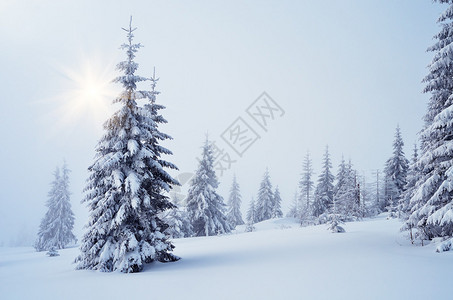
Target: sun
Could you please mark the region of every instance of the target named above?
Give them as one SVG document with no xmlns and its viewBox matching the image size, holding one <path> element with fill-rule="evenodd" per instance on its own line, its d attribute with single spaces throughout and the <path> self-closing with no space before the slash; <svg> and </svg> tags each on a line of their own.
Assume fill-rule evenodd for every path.
<svg viewBox="0 0 453 300">
<path fill-rule="evenodd" d="M 104 93 L 105 93 L 102 88 L 102 85 L 99 85 L 99 83 L 93 82 L 89 82 L 82 86 L 80 90 L 82 99 L 83 98 L 87 100 L 86 101 L 94 102 L 95 103 L 99 102 L 102 98 Z"/>
<path fill-rule="evenodd" d="M 112 102 L 118 94 L 118 87 L 111 82 L 116 76 L 113 65 L 108 63 L 104 63 L 100 60 L 91 59 L 93 60 L 84 60 L 76 64 L 72 67 L 62 67 L 58 68 L 58 72 L 61 76 L 59 81 L 59 92 L 53 97 L 56 102 L 55 111 L 61 127 L 69 126 L 75 126 L 81 123 L 85 124 L 89 122 L 97 126 L 105 121 L 112 113 Z"/>
<path fill-rule="evenodd" d="M 88 61 L 81 65 L 80 69 L 72 70 L 66 70 L 66 75 L 70 82 L 70 87 L 67 91 L 68 95 L 68 109 L 72 109 L 81 110 L 75 113 L 87 113 L 95 116 L 99 114 L 103 115 L 107 108 L 107 105 L 111 103 L 115 94 L 115 88 L 111 82 L 114 76 L 108 72 L 94 65 Z"/>
</svg>

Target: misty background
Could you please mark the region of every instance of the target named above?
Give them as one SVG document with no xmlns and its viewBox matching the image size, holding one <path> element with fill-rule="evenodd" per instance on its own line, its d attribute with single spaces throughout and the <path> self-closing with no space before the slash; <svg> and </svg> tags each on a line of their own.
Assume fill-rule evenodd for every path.
<svg viewBox="0 0 453 300">
<path fill-rule="evenodd" d="M 264 171 L 268 167 L 273 185 L 279 185 L 285 214 L 296 191 L 306 150 L 310 150 L 317 180 L 325 147 L 329 146 L 335 172 L 342 155 L 371 181 L 372 170 L 381 169 L 391 154 L 395 128 L 400 125 L 405 145 L 406 158 L 410 158 L 417 133 L 421 129 L 428 96 L 423 94 L 421 81 L 426 74 L 432 55 L 424 50 L 433 43 L 432 36 L 439 30 L 435 22 L 443 7 L 425 0 L 373 1 L 192 1 L 96 1 L 21 1 L 5 0 L 0 3 L 1 85 L 0 128 L 0 245 L 31 245 L 35 239 L 39 224 L 46 210 L 45 204 L 55 168 L 65 159 L 71 171 L 71 201 L 76 220 L 74 233 L 80 238 L 89 214 L 81 202 L 88 168 L 93 161 L 95 145 L 103 133 L 102 124 L 116 109 L 111 103 L 120 87 L 109 82 L 116 76 L 115 65 L 126 57 L 118 47 L 127 40 L 122 27 L 127 27 L 132 14 L 136 41 L 145 46 L 137 52 L 138 75 L 150 77 L 155 66 L 159 80 L 157 88 L 161 93 L 157 101 L 168 108 L 161 113 L 169 122 L 161 129 L 175 139 L 163 144 L 175 154 L 168 159 L 179 167 L 179 172 L 171 172 L 175 176 L 196 170 L 206 133 L 236 161 L 220 178 L 219 191 L 226 201 L 233 175 L 237 176 L 243 198 L 242 209 L 244 213 L 252 196 L 256 196 Z M 259 133 L 260 138 L 240 157 L 219 137 L 240 116 Z M 269 123 L 266 132 L 247 115 L 246 110 L 265 91 L 286 113 Z"/>
</svg>

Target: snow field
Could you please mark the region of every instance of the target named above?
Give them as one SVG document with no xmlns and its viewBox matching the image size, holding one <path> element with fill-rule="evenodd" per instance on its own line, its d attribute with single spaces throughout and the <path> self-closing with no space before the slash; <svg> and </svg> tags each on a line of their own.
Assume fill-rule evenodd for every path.
<svg viewBox="0 0 453 300">
<path fill-rule="evenodd" d="M 398 220 L 386 220 L 385 215 L 374 219 L 345 224 L 346 233 L 333 234 L 326 229 L 326 225 L 300 228 L 295 219 L 281 219 L 265 221 L 255 225 L 256 232 L 243 233 L 243 226 L 239 226 L 235 233 L 229 235 L 180 239 L 174 240 L 175 254 L 182 257 L 180 261 L 172 263 L 154 263 L 147 265 L 142 273 L 126 274 L 117 272 L 105 273 L 82 270 L 76 271 L 72 262 L 79 252 L 77 248 L 62 250 L 59 257 L 47 257 L 44 252 L 37 253 L 31 248 L 0 248 L 0 294 L 3 299 L 247 299 L 451 299 L 450 280 L 453 275 L 453 253 L 435 253 L 435 246 L 415 247 L 410 244 L 399 231 L 401 224 Z"/>
</svg>

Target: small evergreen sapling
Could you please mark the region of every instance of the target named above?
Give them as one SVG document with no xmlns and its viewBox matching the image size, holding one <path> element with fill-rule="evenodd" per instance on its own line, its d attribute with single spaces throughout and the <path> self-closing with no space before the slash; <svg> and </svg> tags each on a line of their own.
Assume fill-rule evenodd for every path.
<svg viewBox="0 0 453 300">
<path fill-rule="evenodd" d="M 328 219 L 328 230 L 331 230 L 333 234 L 334 233 L 344 233 L 345 231 L 345 230 L 342 226 L 338 225 L 344 222 L 341 220 L 341 216 L 338 214 L 329 214 Z"/>
<path fill-rule="evenodd" d="M 54 249 L 56 248 L 52 246 L 46 254 L 47 256 L 51 257 L 55 257 L 60 255 L 56 249 Z"/>
<path fill-rule="evenodd" d="M 328 216 L 328 230 L 331 230 L 333 234 L 334 233 L 344 233 L 345 231 L 343 227 L 338 224 L 344 223 L 344 221 L 342 217 L 338 212 L 336 204 L 336 201 L 334 200 L 331 213 Z"/>
</svg>

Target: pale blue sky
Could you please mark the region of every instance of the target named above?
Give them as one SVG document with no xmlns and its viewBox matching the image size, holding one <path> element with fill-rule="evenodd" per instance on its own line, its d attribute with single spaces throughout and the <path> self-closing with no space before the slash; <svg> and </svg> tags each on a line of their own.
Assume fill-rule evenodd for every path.
<svg viewBox="0 0 453 300">
<path fill-rule="evenodd" d="M 170 123 L 163 129 L 175 139 L 165 145 L 175 153 L 172 159 L 183 173 L 196 170 L 200 146 L 207 131 L 224 148 L 229 147 L 220 140 L 220 134 L 239 116 L 246 118 L 245 109 L 265 90 L 287 113 L 270 125 L 268 132 L 257 130 L 261 137 L 221 178 L 220 192 L 226 197 L 234 171 L 242 188 L 244 207 L 256 192 L 266 166 L 270 169 L 272 182 L 279 185 L 286 210 L 297 186 L 303 158 L 307 149 L 311 150 L 315 171 L 319 170 L 325 145 L 329 144 L 335 169 L 342 154 L 351 159 L 357 168 L 366 172 L 382 167 L 392 150 L 391 145 L 396 125 L 400 123 L 408 158 L 421 126 L 428 96 L 421 93 L 422 82 L 432 55 L 425 52 L 438 28 L 435 22 L 443 7 L 428 0 L 366 1 L 158 1 L 5 1 L 0 3 L 0 38 L 2 47 L 0 80 L 2 95 L 0 111 L 2 146 L 0 150 L 2 177 L 0 185 L 0 241 L 7 242 L 20 231 L 33 235 L 45 210 L 44 205 L 54 169 L 65 158 L 72 171 L 72 203 L 77 218 L 76 231 L 79 235 L 88 213 L 80 202 L 88 167 L 92 162 L 95 144 L 102 133 L 101 123 L 112 113 L 111 99 L 105 99 L 102 105 L 77 100 L 77 90 L 92 77 L 112 79 L 115 74 L 113 66 L 125 56 L 117 47 L 126 40 L 121 27 L 128 26 L 129 16 L 133 14 L 137 41 L 144 45 L 137 55 L 140 75 L 150 76 L 155 65 L 160 79 L 158 88 L 162 93 L 158 101 L 168 107 L 163 113 Z"/>
</svg>

